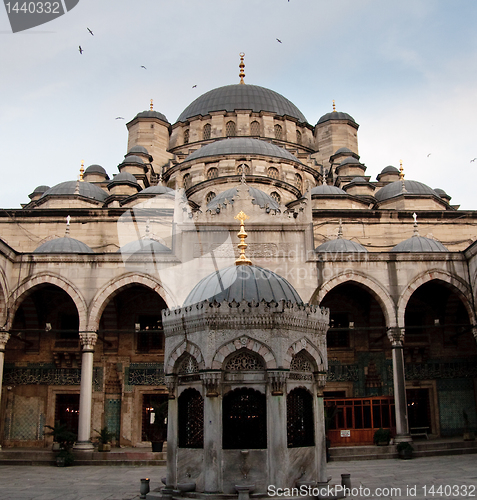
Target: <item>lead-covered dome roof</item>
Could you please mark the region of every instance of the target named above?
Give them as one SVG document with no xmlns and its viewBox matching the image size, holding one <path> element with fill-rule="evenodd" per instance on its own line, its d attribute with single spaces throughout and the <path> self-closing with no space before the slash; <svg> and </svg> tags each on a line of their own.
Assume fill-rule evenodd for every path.
<svg viewBox="0 0 477 500">
<path fill-rule="evenodd" d="M 248 191 L 249 195 L 253 198 L 252 204 L 258 205 L 262 208 L 268 207 L 273 210 L 279 210 L 279 203 L 270 196 L 261 190 L 254 187 L 248 187 Z M 207 204 L 207 210 L 212 210 L 216 209 L 219 205 L 223 205 L 227 201 L 230 203 L 237 194 L 239 188 L 234 187 L 220 193 Z"/>
<path fill-rule="evenodd" d="M 385 186 L 375 193 L 375 197 L 378 202 L 386 200 L 404 194 L 425 196 L 426 195 L 431 195 L 439 197 L 437 193 L 433 189 L 426 185 L 417 181 L 407 180 L 402 181 L 400 180 L 391 183 Z M 404 185 L 405 190 L 403 190 L 403 181 Z"/>
<path fill-rule="evenodd" d="M 364 248 L 361 244 L 347 239 L 341 238 L 331 240 L 327 241 L 316 247 L 315 252 L 322 253 L 336 253 L 367 252 L 366 248 Z"/>
<path fill-rule="evenodd" d="M 354 123 L 356 123 L 353 117 L 347 113 L 343 112 L 334 111 L 325 114 L 318 120 L 317 124 L 320 124 L 327 121 L 332 120 L 350 121 Z"/>
<path fill-rule="evenodd" d="M 441 243 L 439 241 L 417 235 L 413 235 L 412 237 L 397 244 L 390 252 L 408 252 L 406 253 L 415 252 L 448 252 L 448 249 Z"/>
<path fill-rule="evenodd" d="M 184 161 L 196 160 L 202 158 L 224 155 L 256 155 L 274 157 L 298 163 L 302 163 L 297 158 L 285 149 L 278 146 L 258 139 L 246 138 L 229 138 L 227 139 L 219 140 L 202 147 L 188 156 Z"/>
<path fill-rule="evenodd" d="M 340 188 L 336 186 L 323 184 L 324 185 L 317 186 L 313 188 L 312 187 L 311 194 L 313 196 L 318 196 L 341 195 L 348 195 L 345 191 Z"/>
<path fill-rule="evenodd" d="M 220 302 L 224 301 L 233 302 L 231 301 L 241 302 L 242 300 L 259 302 L 263 300 L 267 302 L 284 300 L 299 304 L 304 303 L 292 285 L 286 280 L 272 271 L 251 265 L 241 265 L 239 266 L 232 266 L 219 270 L 204 278 L 194 287 L 185 300 L 184 306 L 191 305 L 206 300 Z"/>
<path fill-rule="evenodd" d="M 48 196 L 63 196 L 68 195 L 72 196 L 76 194 L 76 189 L 78 188 L 80 197 L 81 196 L 99 201 L 104 201 L 109 195 L 101 188 L 91 183 L 84 181 L 67 181 L 56 185 L 44 192 L 41 198 L 44 198 Z"/>
<path fill-rule="evenodd" d="M 205 116 L 211 112 L 218 111 L 234 112 L 236 110 L 251 110 L 255 112 L 265 111 L 272 112 L 280 116 L 289 116 L 295 118 L 300 122 L 307 122 L 305 117 L 293 103 L 280 94 L 269 89 L 254 85 L 244 84 L 236 84 L 218 88 L 205 93 L 194 101 L 182 112 L 177 121 L 183 122 L 197 115 Z"/>
<path fill-rule="evenodd" d="M 140 194 L 155 195 L 163 195 L 173 196 L 175 195 L 175 191 L 171 188 L 161 185 L 157 185 L 155 186 L 150 186 L 140 191 Z"/>
<path fill-rule="evenodd" d="M 135 118 L 156 118 L 168 123 L 169 123 L 165 115 L 157 111 L 153 110 L 147 110 L 137 114 Z"/>
<path fill-rule="evenodd" d="M 89 246 L 82 242 L 76 239 L 68 237 L 63 237 L 61 238 L 57 238 L 46 242 L 40 245 L 33 253 L 75 253 L 77 254 L 82 253 L 86 253 L 90 254 L 95 253 Z"/>
<path fill-rule="evenodd" d="M 136 240 L 129 243 L 120 248 L 117 252 L 118 253 L 130 255 L 131 254 L 151 254 L 169 252 L 172 250 L 166 246 L 158 241 L 148 238 L 144 238 L 142 239 Z"/>
</svg>

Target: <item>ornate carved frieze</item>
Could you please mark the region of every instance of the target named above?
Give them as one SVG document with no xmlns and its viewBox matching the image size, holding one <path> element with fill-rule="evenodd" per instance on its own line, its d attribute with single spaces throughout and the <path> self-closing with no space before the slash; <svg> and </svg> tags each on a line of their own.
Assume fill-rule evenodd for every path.
<svg viewBox="0 0 477 500">
<path fill-rule="evenodd" d="M 267 373 L 268 381 L 271 387 L 271 395 L 283 395 L 285 391 L 287 378 L 288 380 L 289 373 L 288 371 L 278 370 L 268 370 Z"/>
<path fill-rule="evenodd" d="M 215 397 L 219 396 L 220 387 L 220 383 L 222 378 L 222 372 L 205 372 L 201 374 L 201 378 L 206 390 L 205 392 L 207 397 Z"/>
</svg>

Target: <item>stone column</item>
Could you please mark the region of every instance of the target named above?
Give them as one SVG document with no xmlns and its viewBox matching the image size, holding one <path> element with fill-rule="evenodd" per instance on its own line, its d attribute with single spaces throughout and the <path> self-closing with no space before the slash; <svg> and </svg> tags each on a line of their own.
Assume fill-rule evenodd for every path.
<svg viewBox="0 0 477 500">
<path fill-rule="evenodd" d="M 326 383 L 326 373 L 314 373 L 316 396 L 316 402 L 313 409 L 315 416 L 315 458 L 317 466 L 317 483 L 327 483 L 327 476 L 326 442 L 325 416 L 324 413 L 324 398 L 323 389 Z"/>
<path fill-rule="evenodd" d="M 287 436 L 286 383 L 289 373 L 284 371 L 274 370 L 267 371 L 269 386 L 269 391 L 267 395 L 267 421 L 268 443 L 269 476 L 268 483 L 280 488 L 290 487 L 286 482 L 287 473 L 289 472 L 288 459 Z"/>
<path fill-rule="evenodd" d="M 403 328 L 396 327 L 389 330 L 388 335 L 392 344 L 393 379 L 395 408 L 396 426 L 396 433 L 395 442 L 412 441 L 409 431 L 406 393 L 405 384 L 404 359 L 403 352 L 403 339 L 404 337 Z"/>
<path fill-rule="evenodd" d="M 222 446 L 222 399 L 219 395 L 220 389 L 220 384 L 222 376 L 222 372 L 206 372 L 201 374 L 204 390 L 204 463 L 204 493 L 215 493 L 223 491 L 221 472 L 221 466 L 222 458 L 221 454 Z"/>
<path fill-rule="evenodd" d="M 0 411 L 1 409 L 1 404 L 2 388 L 3 380 L 4 362 L 4 358 L 5 348 L 8 341 L 10 337 L 9 333 L 5 331 L 0 331 Z M 0 445 L 0 451 L 1 449 L 1 443 Z"/>
<path fill-rule="evenodd" d="M 94 332 L 83 332 L 79 334 L 81 343 L 83 349 L 82 356 L 80 396 L 78 435 L 78 439 L 74 449 L 80 451 L 93 451 L 93 445 L 91 442 L 91 425 L 92 403 L 93 381 L 93 361 L 94 349 L 97 339 L 97 334 Z"/>
<path fill-rule="evenodd" d="M 177 426 L 178 422 L 178 403 L 176 395 L 177 383 L 177 377 L 174 375 L 165 375 L 165 384 L 169 392 L 167 430 L 167 455 L 166 486 L 168 490 L 176 486 L 177 480 L 177 459 L 178 437 L 178 430 Z"/>
</svg>

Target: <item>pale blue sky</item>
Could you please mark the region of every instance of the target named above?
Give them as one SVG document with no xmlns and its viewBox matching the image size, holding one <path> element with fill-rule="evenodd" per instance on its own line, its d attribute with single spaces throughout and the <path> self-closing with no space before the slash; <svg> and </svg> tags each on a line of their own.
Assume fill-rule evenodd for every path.
<svg viewBox="0 0 477 500">
<path fill-rule="evenodd" d="M 477 2 L 470 0 L 273 0 L 100 0 L 81 0 L 74 9 L 57 20 L 23 33 L 12 34 L 5 11 L 0 5 L 0 127 L 1 161 L 0 207 L 15 208 L 29 201 L 28 195 L 40 184 L 51 185 L 77 178 L 81 161 L 101 164 L 112 177 L 127 150 L 126 122 L 148 107 L 150 98 L 173 124 L 183 109 L 200 94 L 217 87 L 238 82 L 239 51 L 246 52 L 246 82 L 275 90 L 294 102 L 313 126 L 330 109 L 335 98 L 338 110 L 350 113 L 359 124 L 359 152 L 373 181 L 385 166 L 403 161 L 407 178 L 445 189 L 462 209 L 477 209 L 475 194 L 477 158 Z M 78 53 L 78 44 L 84 48 L 83 56 Z M 121 115 L 127 120 L 114 120 Z"/>
</svg>

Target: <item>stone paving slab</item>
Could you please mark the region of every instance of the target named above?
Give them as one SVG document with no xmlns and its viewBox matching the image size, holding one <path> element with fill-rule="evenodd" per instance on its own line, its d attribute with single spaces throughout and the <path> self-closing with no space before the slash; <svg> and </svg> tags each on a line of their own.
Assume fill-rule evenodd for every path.
<svg viewBox="0 0 477 500">
<path fill-rule="evenodd" d="M 461 455 L 457 456 L 415 458 L 411 460 L 401 460 L 397 459 L 339 462 L 328 464 L 328 474 L 332 476 L 331 485 L 341 484 L 341 474 L 350 473 L 352 491 L 348 498 L 358 500 L 390 499 L 394 500 L 421 499 L 435 500 L 468 498 L 477 500 L 477 455 Z M 151 478 L 151 491 L 162 486 L 160 479 L 165 475 L 165 467 L 152 466 L 146 467 L 122 466 L 118 467 L 98 466 L 74 466 L 66 468 L 60 468 L 52 466 L 0 466 L 0 500 L 138 500 L 140 479 L 146 477 Z M 440 485 L 442 488 L 441 493 L 437 492 Z"/>
</svg>

